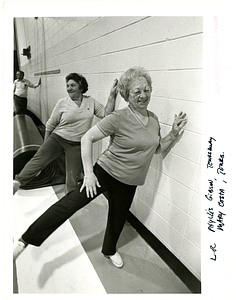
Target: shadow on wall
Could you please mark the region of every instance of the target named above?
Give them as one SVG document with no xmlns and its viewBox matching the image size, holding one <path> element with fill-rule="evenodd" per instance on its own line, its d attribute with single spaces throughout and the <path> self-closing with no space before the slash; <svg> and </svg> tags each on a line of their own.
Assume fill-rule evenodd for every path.
<svg viewBox="0 0 236 300">
<path fill-rule="evenodd" d="M 182 131 L 179 135 L 171 144 L 163 153 L 162 151 L 162 156 L 164 160 L 165 158 L 172 148 L 174 148 L 177 143 L 181 140 L 184 133 L 184 131 Z"/>
<path fill-rule="evenodd" d="M 181 139 L 184 133 L 184 130 L 165 151 L 155 155 L 154 160 L 154 165 L 155 171 L 154 178 L 150 178 L 152 179 L 148 182 L 152 183 L 148 185 L 146 184 L 139 189 L 141 190 L 138 190 L 137 197 L 145 199 L 146 203 L 149 208 L 154 208 L 155 211 L 158 206 L 158 200 L 156 196 L 156 192 L 161 189 L 160 185 L 162 176 L 163 176 L 163 162 L 171 150 Z M 147 209 L 142 212 L 142 222 L 148 222 L 148 220 L 150 216 L 150 211 L 151 210 Z M 139 197 L 139 193 L 140 193 L 144 196 L 143 197 Z"/>
</svg>

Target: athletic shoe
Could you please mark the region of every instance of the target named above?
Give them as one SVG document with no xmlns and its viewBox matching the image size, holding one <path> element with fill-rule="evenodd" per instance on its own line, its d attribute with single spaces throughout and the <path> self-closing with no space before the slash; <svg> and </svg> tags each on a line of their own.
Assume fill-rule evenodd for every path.
<svg viewBox="0 0 236 300">
<path fill-rule="evenodd" d="M 20 186 L 21 185 L 19 181 L 15 180 L 13 180 L 13 195 L 19 190 Z"/>
<path fill-rule="evenodd" d="M 14 243 L 13 248 L 13 260 L 16 260 L 19 255 L 23 252 L 26 247 L 26 245 L 22 242 L 18 240 L 16 241 L 18 242 Z"/>
<path fill-rule="evenodd" d="M 118 268 L 122 268 L 124 264 L 122 259 L 119 253 L 117 251 L 114 255 L 110 256 L 108 256 L 115 267 L 116 266 Z"/>
</svg>

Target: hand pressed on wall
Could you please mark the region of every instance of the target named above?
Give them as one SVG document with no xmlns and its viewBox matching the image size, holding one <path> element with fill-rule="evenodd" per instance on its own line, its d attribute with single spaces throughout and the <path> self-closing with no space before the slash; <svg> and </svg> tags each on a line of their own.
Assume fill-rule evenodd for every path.
<svg viewBox="0 0 236 300">
<path fill-rule="evenodd" d="M 175 117 L 172 127 L 172 133 L 175 135 L 179 134 L 179 133 L 183 127 L 187 124 L 187 117 L 186 113 L 184 113 L 181 111 L 178 116 L 175 113 Z"/>
</svg>

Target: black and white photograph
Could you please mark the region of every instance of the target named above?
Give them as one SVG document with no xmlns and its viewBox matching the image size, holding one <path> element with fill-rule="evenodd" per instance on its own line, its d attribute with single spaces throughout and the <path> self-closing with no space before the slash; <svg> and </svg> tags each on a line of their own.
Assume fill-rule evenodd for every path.
<svg viewBox="0 0 236 300">
<path fill-rule="evenodd" d="M 232 21 L 229 8 L 229 19 L 216 5 L 211 12 L 203 4 L 195 10 L 174 10 L 175 5 L 168 11 L 167 3 L 160 7 L 151 0 L 149 10 L 142 2 L 131 1 L 107 4 L 107 11 L 94 2 L 75 1 L 41 4 L 36 1 L 17 2 L 6 1 L 3 11 L 3 108 L 2 115 L 4 147 L 3 168 L 3 223 L 4 299 L 37 299 L 44 294 L 70 298 L 91 295 L 114 297 L 125 294 L 133 299 L 140 295 L 162 299 L 234 299 L 233 284 L 235 277 L 231 268 L 235 265 L 233 240 L 234 211 L 232 178 L 234 162 L 231 156 L 234 128 L 231 124 L 233 108 L 229 109 L 229 103 L 233 104 L 234 64 L 232 40 L 227 39 L 232 33 Z"/>
</svg>

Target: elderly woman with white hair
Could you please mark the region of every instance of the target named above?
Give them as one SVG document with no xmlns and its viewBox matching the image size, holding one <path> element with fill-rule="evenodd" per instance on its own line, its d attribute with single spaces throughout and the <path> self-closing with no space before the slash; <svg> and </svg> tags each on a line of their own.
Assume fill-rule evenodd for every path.
<svg viewBox="0 0 236 300">
<path fill-rule="evenodd" d="M 176 138 L 180 131 L 187 123 L 186 114 L 181 112 L 178 116 L 176 114 L 170 133 L 162 139 L 160 132 L 160 126 L 157 116 L 147 108 L 151 98 L 152 88 L 152 84 L 151 77 L 145 69 L 138 67 L 134 67 L 126 71 L 120 78 L 118 84 L 118 90 L 121 95 L 128 104 L 125 108 L 113 112 L 107 116 L 90 129 L 82 138 L 82 158 L 85 176 L 83 182 L 73 191 L 67 194 L 54 204 L 33 223 L 15 244 L 13 257 L 16 258 L 25 248 L 29 244 L 36 246 L 40 246 L 50 234 L 77 211 L 89 203 L 99 195 L 106 192 L 108 196 L 108 213 L 107 224 L 101 252 L 110 259 L 113 264 L 119 268 L 123 266 L 123 261 L 116 248 L 118 240 L 125 223 L 126 217 L 133 200 L 137 185 L 143 185 L 154 153 L 165 150 Z M 110 143 L 108 147 L 100 156 L 94 166 L 92 162 L 92 143 L 110 136 Z"/>
</svg>

